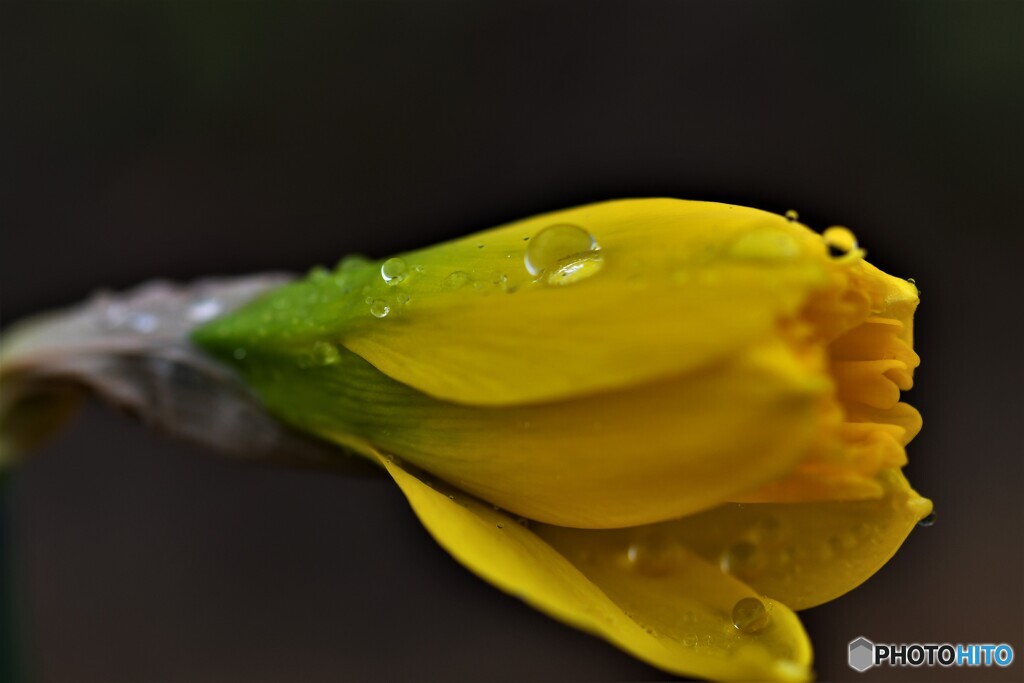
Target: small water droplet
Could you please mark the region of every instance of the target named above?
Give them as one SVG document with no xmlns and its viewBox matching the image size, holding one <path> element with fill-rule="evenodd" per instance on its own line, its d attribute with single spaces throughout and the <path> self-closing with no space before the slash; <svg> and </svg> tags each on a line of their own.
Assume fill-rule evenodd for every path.
<svg viewBox="0 0 1024 683">
<path fill-rule="evenodd" d="M 203 322 L 212 318 L 221 312 L 221 304 L 217 299 L 210 297 L 197 300 L 189 309 L 188 314 L 189 320 L 193 322 Z"/>
<path fill-rule="evenodd" d="M 385 318 L 390 312 L 390 307 L 384 300 L 378 299 L 370 301 L 370 314 L 377 318 Z"/>
<path fill-rule="evenodd" d="M 466 285 L 471 280 L 471 276 L 467 273 L 463 271 L 455 271 L 448 275 L 444 280 L 445 287 L 451 290 L 456 290 Z"/>
<path fill-rule="evenodd" d="M 742 580 L 750 580 L 755 578 L 763 572 L 767 564 L 767 557 L 760 547 L 749 541 L 743 540 L 732 544 L 725 549 L 720 558 L 720 569 Z"/>
<path fill-rule="evenodd" d="M 795 222 L 799 219 L 799 215 L 796 210 L 790 209 L 785 212 L 785 217 L 787 221 L 791 222 Z"/>
<path fill-rule="evenodd" d="M 233 350 L 233 357 L 238 360 L 242 360 L 246 358 L 247 352 L 245 348 L 240 347 Z"/>
<path fill-rule="evenodd" d="M 795 238 L 784 232 L 777 230 L 755 230 L 742 235 L 732 244 L 729 250 L 731 255 L 740 259 L 766 261 L 788 260 L 794 258 L 800 254 L 800 248 Z"/>
<path fill-rule="evenodd" d="M 684 647 L 691 648 L 696 647 L 698 640 L 697 636 L 691 633 L 683 634 L 682 643 Z"/>
<path fill-rule="evenodd" d="M 663 540 L 656 538 L 644 538 L 631 543 L 626 550 L 626 560 L 629 566 L 642 574 L 653 577 L 666 575 L 674 570 L 676 558 L 674 548 Z"/>
<path fill-rule="evenodd" d="M 115 329 L 120 327 L 127 321 L 129 314 L 129 310 L 124 304 L 116 303 L 110 303 L 104 307 L 100 322 L 100 326 L 105 329 Z"/>
<path fill-rule="evenodd" d="M 735 604 L 732 610 L 732 621 L 736 629 L 745 634 L 753 634 L 761 631 L 768 625 L 769 616 L 764 604 L 757 598 L 748 597 L 740 600 Z"/>
<path fill-rule="evenodd" d="M 498 522 L 495 526 L 499 529 L 503 529 L 504 528 L 504 524 L 502 522 Z"/>
<path fill-rule="evenodd" d="M 371 261 L 364 256 L 357 254 L 352 254 L 341 259 L 336 266 L 336 271 L 340 273 L 343 272 L 347 272 L 363 268 L 369 264 Z"/>
<path fill-rule="evenodd" d="M 330 272 L 325 267 L 318 265 L 310 269 L 308 276 L 311 281 L 317 282 L 325 280 L 330 276 Z"/>
<path fill-rule="evenodd" d="M 934 525 L 937 517 L 936 512 L 932 511 L 916 523 L 920 527 L 929 527 Z"/>
<path fill-rule="evenodd" d="M 381 275 L 386 283 L 393 286 L 399 284 L 405 277 L 408 271 L 408 267 L 404 260 L 396 257 L 386 260 L 381 267 Z"/>
<path fill-rule="evenodd" d="M 527 518 L 521 517 L 517 517 L 516 522 L 521 526 L 525 528 L 530 528 L 530 522 Z"/>
<path fill-rule="evenodd" d="M 156 315 L 142 312 L 131 315 L 129 323 L 132 328 L 138 332 L 145 334 L 149 334 L 155 331 L 159 326 L 159 320 Z"/>
<path fill-rule="evenodd" d="M 548 284 L 569 284 L 590 277 L 602 267 L 602 258 L 599 245 L 591 234 L 579 226 L 568 224 L 556 224 L 542 229 L 528 243 L 524 257 L 524 265 L 529 273 L 537 277 L 544 277 Z"/>
<path fill-rule="evenodd" d="M 397 302 L 400 304 L 407 304 L 411 298 L 409 294 L 402 292 L 404 293 L 399 293 L 396 297 Z"/>
<path fill-rule="evenodd" d="M 822 233 L 822 237 L 828 249 L 829 255 L 835 258 L 840 258 L 855 252 L 858 248 L 858 244 L 855 236 L 849 229 L 839 226 L 833 226 L 828 228 Z"/>
<path fill-rule="evenodd" d="M 336 346 L 328 342 L 322 341 L 317 341 L 313 344 L 312 353 L 313 361 L 319 365 L 333 365 L 340 362 L 340 354 Z"/>
</svg>

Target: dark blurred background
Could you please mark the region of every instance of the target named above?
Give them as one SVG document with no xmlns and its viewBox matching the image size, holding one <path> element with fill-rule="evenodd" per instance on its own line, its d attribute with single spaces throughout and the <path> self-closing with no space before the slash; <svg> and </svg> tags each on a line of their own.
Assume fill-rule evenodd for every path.
<svg viewBox="0 0 1024 683">
<path fill-rule="evenodd" d="M 875 264 L 896 275 L 915 278 L 923 291 L 917 342 L 924 362 L 910 400 L 925 415 L 925 429 L 910 448 L 909 478 L 938 505 L 936 526 L 915 531 L 900 553 L 863 588 L 803 615 L 816 647 L 818 674 L 824 680 L 1021 680 L 1024 654 L 1021 299 L 1024 78 L 1024 3 L 872 2 L 717 2 L 541 4 L 346 2 L 315 4 L 110 3 L 4 6 L 0 11 L 0 271 L 4 325 L 24 314 L 81 300 L 99 287 L 120 288 L 157 276 L 176 279 L 332 264 L 346 252 L 386 255 L 552 209 L 623 196 L 663 195 L 738 203 L 780 212 L 793 208 L 813 228 L 840 222 L 854 229 Z M 666 676 L 598 641 L 551 621 L 476 579 L 433 544 L 389 482 L 232 465 L 160 436 L 95 405 L 11 479 L 8 524 L 28 673 L 44 682 L 444 680 L 661 680 Z M 858 675 L 846 665 L 846 643 L 860 634 L 879 642 L 1008 642 L 1019 658 L 1008 670 L 888 669 Z"/>
</svg>

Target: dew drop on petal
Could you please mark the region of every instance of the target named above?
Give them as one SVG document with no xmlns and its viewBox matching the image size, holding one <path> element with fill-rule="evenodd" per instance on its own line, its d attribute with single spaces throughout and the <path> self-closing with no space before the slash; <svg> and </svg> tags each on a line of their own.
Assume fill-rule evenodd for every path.
<svg viewBox="0 0 1024 683">
<path fill-rule="evenodd" d="M 800 254 L 800 247 L 796 240 L 789 234 L 775 230 L 756 230 L 744 234 L 732 244 L 729 250 L 734 257 L 747 260 L 768 261 L 788 260 L 794 258 Z"/>
<path fill-rule="evenodd" d="M 545 279 L 546 283 L 560 285 L 573 283 L 589 277 L 596 273 L 602 267 L 602 258 L 599 246 L 593 235 L 581 227 L 570 224 L 555 224 L 542 229 L 529 242 L 524 253 L 524 265 L 531 275 Z"/>
<path fill-rule="evenodd" d="M 796 210 L 790 209 L 785 212 L 785 218 L 790 222 L 795 222 L 799 219 L 799 215 Z"/>
<path fill-rule="evenodd" d="M 390 306 L 383 300 L 377 299 L 370 302 L 370 314 L 377 318 L 385 318 L 390 312 Z"/>
<path fill-rule="evenodd" d="M 667 575 L 674 570 L 676 558 L 672 546 L 659 539 L 647 538 L 630 543 L 626 551 L 626 561 L 628 566 L 642 574 L 654 577 Z"/>
<path fill-rule="evenodd" d="M 324 366 L 337 364 L 340 360 L 340 354 L 336 346 L 328 342 L 322 341 L 318 341 L 314 343 L 312 350 L 312 356 L 315 364 Z"/>
<path fill-rule="evenodd" d="M 404 279 L 408 271 L 408 267 L 404 260 L 396 257 L 386 260 L 381 267 L 381 275 L 385 282 L 390 285 L 396 285 Z"/>
<path fill-rule="evenodd" d="M 409 294 L 405 293 L 401 293 L 396 296 L 397 302 L 401 304 L 407 304 L 411 298 Z"/>
<path fill-rule="evenodd" d="M 454 290 L 459 289 L 469 283 L 471 279 L 470 275 L 463 271 L 456 271 L 449 274 L 444 280 L 444 284 L 447 289 Z"/>
<path fill-rule="evenodd" d="M 732 544 L 725 549 L 720 558 L 720 569 L 744 581 L 753 579 L 760 575 L 766 567 L 767 557 L 758 545 L 744 540 Z"/>
<path fill-rule="evenodd" d="M 336 266 L 336 272 L 347 272 L 360 269 L 364 267 L 371 262 L 364 256 L 356 254 L 352 254 L 341 259 Z"/>
<path fill-rule="evenodd" d="M 768 625 L 769 619 L 768 612 L 763 602 L 756 598 L 748 597 L 740 600 L 733 606 L 731 618 L 736 629 L 745 634 L 752 634 L 760 632 Z"/>
<path fill-rule="evenodd" d="M 934 525 L 937 516 L 934 510 L 917 522 L 918 527 L 929 527 Z"/>
<path fill-rule="evenodd" d="M 837 258 L 845 256 L 858 249 L 858 244 L 855 236 L 849 229 L 839 226 L 834 226 L 826 229 L 821 235 L 829 252 L 830 256 Z"/>
</svg>

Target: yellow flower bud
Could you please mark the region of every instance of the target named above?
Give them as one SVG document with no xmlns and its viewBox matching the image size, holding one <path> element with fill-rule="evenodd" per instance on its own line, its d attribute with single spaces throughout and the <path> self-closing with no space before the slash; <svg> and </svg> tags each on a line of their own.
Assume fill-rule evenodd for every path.
<svg viewBox="0 0 1024 683">
<path fill-rule="evenodd" d="M 333 271 L 321 270 L 197 331 L 197 343 L 235 366 L 272 412 L 297 427 L 360 452 L 387 467 L 437 540 L 472 570 L 556 617 L 596 633 L 668 671 L 714 678 L 759 677 L 798 679 L 807 677 L 811 648 L 791 611 L 829 600 L 860 583 L 887 560 L 931 504 L 912 491 L 898 471 L 906 461 L 904 448 L 921 427 L 920 415 L 900 400 L 919 361 L 911 345 L 917 288 L 866 263 L 850 231 L 833 227 L 822 236 L 785 217 L 739 206 L 665 199 L 615 201 L 556 212 L 382 261 L 346 259 Z"/>
</svg>

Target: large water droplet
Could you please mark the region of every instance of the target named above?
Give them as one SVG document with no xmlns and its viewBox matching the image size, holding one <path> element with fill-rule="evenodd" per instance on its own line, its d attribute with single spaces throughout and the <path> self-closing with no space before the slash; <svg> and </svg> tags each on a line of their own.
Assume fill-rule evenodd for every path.
<svg viewBox="0 0 1024 683">
<path fill-rule="evenodd" d="M 328 342 L 322 341 L 318 341 L 313 344 L 312 352 L 313 362 L 319 365 L 332 365 L 337 364 L 340 360 L 340 354 L 336 346 Z"/>
<path fill-rule="evenodd" d="M 855 236 L 849 229 L 839 226 L 828 227 L 821 235 L 829 252 L 829 255 L 835 258 L 840 258 L 857 251 L 858 244 Z"/>
<path fill-rule="evenodd" d="M 590 277 L 601 268 L 602 258 L 599 245 L 591 234 L 579 226 L 568 224 L 556 224 L 542 229 L 528 243 L 524 257 L 524 265 L 530 274 L 545 279 L 548 284 L 569 284 Z"/>
<path fill-rule="evenodd" d="M 377 318 L 385 318 L 390 312 L 390 306 L 383 300 L 377 299 L 370 302 L 370 314 Z"/>
<path fill-rule="evenodd" d="M 763 603 L 757 598 L 748 597 L 740 600 L 735 604 L 732 610 L 732 620 L 735 628 L 745 634 L 752 634 L 760 632 L 768 625 L 769 619 L 768 611 Z"/>
<path fill-rule="evenodd" d="M 721 570 L 746 581 L 756 578 L 763 572 L 767 564 L 767 557 L 760 547 L 749 541 L 738 541 L 725 549 L 720 558 L 720 566 Z"/>
<path fill-rule="evenodd" d="M 385 282 L 390 285 L 396 285 L 404 279 L 408 271 L 408 267 L 404 260 L 396 257 L 386 260 L 381 267 L 381 275 Z"/>
</svg>

